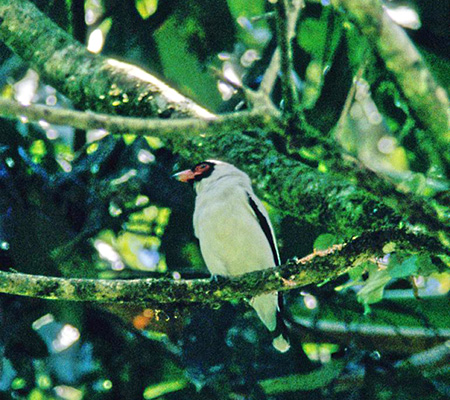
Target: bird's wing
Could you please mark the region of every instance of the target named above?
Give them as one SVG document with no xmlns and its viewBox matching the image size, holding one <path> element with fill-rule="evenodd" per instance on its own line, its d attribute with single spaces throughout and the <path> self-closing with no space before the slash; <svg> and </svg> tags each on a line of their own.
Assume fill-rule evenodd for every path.
<svg viewBox="0 0 450 400">
<path fill-rule="evenodd" d="M 248 201 L 251 208 L 254 214 L 258 221 L 260 226 L 264 233 L 267 239 L 271 249 L 273 256 L 275 266 L 280 265 L 280 259 L 274 233 L 266 210 L 261 202 L 256 196 L 251 193 L 247 192 Z"/>
<path fill-rule="evenodd" d="M 290 347 L 287 333 L 287 329 L 282 316 L 284 309 L 283 296 L 281 292 L 276 293 L 276 306 L 275 321 L 272 320 L 273 316 L 266 316 L 267 309 L 271 310 L 270 304 L 273 304 L 273 294 L 267 294 L 254 297 L 251 301 L 252 306 L 253 306 L 262 320 L 273 333 L 274 337 L 273 342 L 274 347 L 283 352 L 287 351 Z M 266 210 L 260 200 L 255 196 L 248 192 L 247 193 L 249 204 L 255 215 L 270 245 L 274 260 L 276 266 L 280 265 L 280 259 L 278 249 L 276 244 L 274 232 L 272 227 Z"/>
</svg>

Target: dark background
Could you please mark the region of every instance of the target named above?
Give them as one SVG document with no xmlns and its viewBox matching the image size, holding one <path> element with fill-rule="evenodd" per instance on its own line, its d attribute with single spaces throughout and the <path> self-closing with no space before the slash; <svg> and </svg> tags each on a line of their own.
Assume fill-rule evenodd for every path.
<svg viewBox="0 0 450 400">
<path fill-rule="evenodd" d="M 162 309 L 43 301 L 4 295 L 0 296 L 0 398 L 31 399 L 268 399 L 443 399 L 450 395 L 447 358 L 449 330 L 448 305 L 449 273 L 439 273 L 430 258 L 399 254 L 386 261 L 397 272 L 388 276 L 371 263 L 333 282 L 289 292 L 286 299 L 293 349 L 284 355 L 274 352 L 267 332 L 244 301 L 212 309 L 200 306 L 185 308 L 173 306 Z M 171 174 L 193 163 L 174 154 L 157 138 L 105 136 L 100 131 L 75 132 L 74 128 L 1 119 L 0 124 L 0 266 L 3 270 L 55 276 L 119 278 L 180 275 L 188 277 L 207 276 L 192 227 L 193 192 L 170 178 Z M 145 68 L 213 112 L 233 111 L 243 100 L 242 94 L 218 78 L 235 78 L 256 89 L 275 47 L 273 18 L 252 19 L 272 10 L 268 1 L 148 0 L 55 0 L 34 2 L 58 24 L 91 49 Z M 359 107 L 376 107 L 384 122 L 375 129 L 355 112 L 348 117 L 348 126 L 339 136 L 342 145 L 376 168 L 403 173 L 411 170 L 422 174 L 423 180 L 410 185 L 424 185 L 437 175 L 432 153 L 427 150 L 425 136 L 391 78 L 354 25 L 331 7 L 308 3 L 302 13 L 294 46 L 296 80 L 306 118 L 311 125 L 327 135 L 337 123 L 354 76 L 367 56 L 364 78 L 371 93 L 359 101 Z M 387 3 L 392 9 L 400 5 L 416 11 L 419 19 L 408 32 L 442 86 L 449 87 L 449 2 L 417 0 Z M 20 59 L 0 43 L 0 88 L 3 97 L 70 109 L 71 102 L 48 85 Z M 267 205 L 276 231 L 283 261 L 322 249 L 343 239 Z M 320 152 L 304 153 L 299 155 L 314 165 L 320 165 Z M 408 276 L 416 274 L 421 300 L 415 299 Z M 381 138 L 394 146 L 387 152 L 378 151 Z M 273 96 L 276 103 L 281 98 L 278 83 Z M 289 380 L 269 380 L 294 374 Z M 104 40 L 94 42 L 100 31 Z"/>
</svg>

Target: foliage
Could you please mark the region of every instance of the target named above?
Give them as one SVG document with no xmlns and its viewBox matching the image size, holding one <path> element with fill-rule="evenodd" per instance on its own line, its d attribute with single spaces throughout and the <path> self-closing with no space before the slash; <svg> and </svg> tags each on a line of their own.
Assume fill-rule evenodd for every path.
<svg viewBox="0 0 450 400">
<path fill-rule="evenodd" d="M 449 290 L 449 274 L 438 255 L 397 252 L 393 243 L 382 250 L 386 256 L 358 264 L 338 281 L 291 291 L 285 295 L 293 350 L 281 356 L 270 347 L 270 337 L 246 304 L 238 302 L 213 309 L 200 306 L 157 309 L 136 306 L 54 303 L 3 295 L 0 299 L 0 391 L 2 398 L 51 399 L 267 399 L 321 398 L 381 399 L 444 399 L 450 390 L 442 357 L 425 362 L 431 350 L 448 356 L 448 351 L 439 347 L 449 335 L 444 296 Z M 193 193 L 170 178 L 172 173 L 193 161 L 188 158 L 191 147 L 178 152 L 156 137 L 118 136 L 99 130 L 81 132 L 74 128 L 19 120 L 0 119 L 0 269 L 54 276 L 106 278 L 205 276 L 205 268 L 192 228 Z M 338 143 L 348 157 L 355 159 L 396 185 L 400 192 L 428 201 L 440 217 L 448 214 L 448 167 L 434 150 L 433 143 L 396 82 L 354 22 L 324 1 L 308 3 L 301 13 L 293 46 L 294 82 L 301 99 L 299 113 L 305 122 L 281 136 L 267 131 L 248 132 L 248 137 L 261 141 L 261 149 L 269 148 L 303 163 L 318 177 L 348 179 L 350 184 L 367 186 L 337 167 L 329 143 Z M 243 87 L 258 88 L 276 47 L 274 10 L 271 2 L 238 0 L 202 1 L 36 0 L 36 4 L 61 27 L 95 51 L 140 65 L 215 113 L 246 108 Z M 273 205 L 267 205 L 276 230 L 283 260 L 325 250 L 375 226 L 361 226 L 349 231 L 360 214 L 369 214 L 399 227 L 423 228 L 395 212 L 383 214 L 373 204 L 382 204 L 395 210 L 396 199 L 381 193 L 367 195 L 367 203 L 352 203 L 352 194 L 333 191 L 343 221 L 323 220 L 325 204 L 311 204 L 312 211 L 300 220 Z M 73 108 L 71 101 L 45 82 L 4 45 L 0 43 L 0 88 L 2 97 L 63 108 Z M 444 54 L 446 21 L 433 16 L 433 6 L 421 0 L 407 4 L 425 16 L 422 28 L 410 33 L 431 64 L 435 76 L 445 78 L 449 67 Z M 279 81 L 271 97 L 275 104 L 284 109 Z M 260 169 L 276 168 L 269 156 Z M 256 189 L 267 188 L 268 182 L 255 182 Z M 351 90 L 355 95 L 350 107 L 346 108 Z M 430 232 L 446 241 L 444 232 Z M 435 41 L 424 40 L 431 33 Z"/>
</svg>

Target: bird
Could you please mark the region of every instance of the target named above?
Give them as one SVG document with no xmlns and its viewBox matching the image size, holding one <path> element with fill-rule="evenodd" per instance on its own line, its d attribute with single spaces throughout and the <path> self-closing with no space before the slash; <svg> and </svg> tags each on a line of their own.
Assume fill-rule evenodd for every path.
<svg viewBox="0 0 450 400">
<path fill-rule="evenodd" d="M 195 206 L 193 217 L 194 232 L 199 241 L 200 249 L 206 265 L 213 277 L 221 276 L 232 277 L 253 271 L 267 269 L 281 264 L 273 228 L 266 209 L 253 191 L 251 181 L 248 175 L 230 163 L 216 160 L 207 160 L 197 164 L 193 167 L 175 174 L 174 177 L 179 181 L 192 184 L 196 193 Z M 279 352 L 287 352 L 290 347 L 287 331 L 282 315 L 283 301 L 281 293 L 273 292 L 255 296 L 248 301 L 272 335 L 272 344 Z"/>
</svg>

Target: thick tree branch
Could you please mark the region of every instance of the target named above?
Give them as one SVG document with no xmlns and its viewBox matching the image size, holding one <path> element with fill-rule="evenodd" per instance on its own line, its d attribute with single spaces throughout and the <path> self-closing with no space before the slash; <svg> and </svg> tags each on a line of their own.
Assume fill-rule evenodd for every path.
<svg viewBox="0 0 450 400">
<path fill-rule="evenodd" d="M 89 53 L 86 48 L 61 29 L 33 4 L 26 0 L 0 0 L 0 38 L 5 44 L 37 70 L 43 79 L 71 99 L 78 108 L 91 109 L 102 112 L 132 116 L 185 117 L 210 118 L 212 114 L 145 71 L 135 66 L 112 59 Z"/>
<path fill-rule="evenodd" d="M 248 273 L 235 278 L 221 282 L 217 282 L 206 279 L 183 280 L 161 279 L 108 280 L 100 279 L 73 279 L 39 276 L 16 273 L 0 272 L 0 292 L 10 294 L 55 300 L 161 304 L 174 303 L 180 304 L 193 303 L 202 303 L 209 304 L 252 296 L 277 290 L 284 291 L 327 280 L 332 280 L 364 261 L 384 255 L 383 248 L 388 243 L 395 244 L 395 249 L 439 254 L 445 252 L 438 243 L 425 237 L 396 230 L 387 230 L 365 233 L 345 244 L 332 246 L 329 250 L 313 253 L 299 260 L 291 261 L 276 268 Z"/>
<path fill-rule="evenodd" d="M 431 134 L 436 145 L 435 149 L 443 160 L 449 161 L 447 149 L 450 144 L 449 123 L 449 102 L 447 94 L 443 87 L 439 86 L 426 65 L 424 60 L 403 29 L 393 22 L 384 9 L 382 3 L 378 0 L 332 0 L 332 3 L 337 10 L 345 9 L 355 21 L 361 31 L 368 39 L 385 63 L 386 69 L 394 75 L 403 93 L 416 115 L 423 125 Z"/>
<path fill-rule="evenodd" d="M 397 194 L 392 186 L 374 173 L 362 173 L 364 169 L 346 168 L 344 172 L 347 177 L 363 184 L 365 190 L 356 187 L 346 179 L 337 179 L 279 154 L 269 143 L 236 133 L 260 127 L 266 131 L 282 129 L 274 109 L 216 117 L 177 93 L 149 74 L 133 66 L 88 53 L 83 47 L 55 25 L 32 4 L 26 1 L 10 1 L 0 0 L 0 17 L 4 18 L 0 28 L 0 36 L 10 47 L 34 66 L 44 78 L 70 97 L 78 104 L 109 113 L 124 113 L 128 115 L 171 116 L 193 116 L 204 120 L 150 121 L 90 114 L 74 114 L 70 111 L 51 109 L 40 106 L 30 106 L 26 110 L 14 105 L 3 103 L 5 114 L 17 113 L 62 124 L 72 121 L 72 125 L 83 129 L 101 126 L 114 132 L 120 131 L 152 134 L 171 140 L 173 149 L 190 158 L 209 158 L 213 156 L 223 158 L 243 167 L 258 182 L 258 186 L 269 194 L 268 200 L 289 213 L 344 236 L 367 229 L 377 229 L 396 226 L 399 220 L 390 210 L 374 197 L 368 195 L 367 190 L 384 199 L 391 197 L 395 200 L 393 208 L 414 223 L 420 223 L 432 230 L 446 228 L 433 209 L 424 206 L 423 201 L 415 201 L 414 196 Z"/>
<path fill-rule="evenodd" d="M 249 112 L 245 111 L 218 116 L 206 120 L 192 118 L 169 120 L 133 118 L 62 109 L 40 105 L 24 106 L 14 101 L 0 98 L 0 115 L 14 118 L 22 116 L 34 121 L 44 120 L 49 123 L 74 126 L 80 129 L 104 129 L 112 133 L 130 133 L 156 136 L 169 142 L 173 148 L 182 153 L 188 151 L 187 158 L 194 150 L 199 158 L 211 158 L 212 154 L 223 158 L 224 152 L 220 145 L 232 146 L 227 142 L 232 141 L 237 149 L 232 156 L 228 153 L 230 161 L 248 164 L 245 158 L 256 161 L 257 157 L 254 153 L 254 148 L 259 148 L 262 163 L 271 151 L 270 146 L 258 144 L 253 138 L 235 134 L 236 132 L 260 128 L 281 133 L 284 125 L 277 111 L 272 108 L 266 109 L 257 108 Z M 308 214 L 314 211 L 310 206 L 318 207 L 308 200 L 312 197 L 323 204 L 337 204 L 345 199 L 338 199 L 345 193 L 346 199 L 355 203 L 359 199 L 362 205 L 367 203 L 367 193 L 355 189 L 350 192 L 346 188 L 352 187 L 343 180 L 322 174 L 296 161 L 291 161 L 274 151 L 272 158 L 278 167 L 284 165 L 291 173 L 298 170 L 297 181 L 302 192 L 300 197 L 292 198 L 293 192 L 285 191 L 287 210 L 297 216 L 308 218 Z M 406 217 L 410 222 L 424 225 L 431 231 L 446 231 L 446 224 L 441 221 L 434 208 L 423 199 L 411 193 L 399 193 L 393 184 L 362 165 L 344 161 L 338 154 L 335 160 L 335 167 L 339 174 L 345 174 L 346 178 L 354 177 L 362 188 L 385 200 L 389 199 L 392 203 L 391 207 Z M 278 183 L 284 186 L 273 186 L 279 182 L 276 177 L 271 176 L 270 185 L 264 189 L 270 193 L 291 185 L 291 181 Z M 336 198 L 324 200 L 316 197 L 324 188 L 327 192 L 335 190 Z M 342 210 L 336 210 L 334 205 L 329 211 L 334 213 L 337 218 L 342 218 Z M 384 207 L 371 202 L 378 211 L 380 216 L 385 214 Z M 266 178 L 273 174 L 280 177 L 278 170 L 270 170 L 265 173 Z M 323 184 L 322 188 L 309 185 L 312 179 Z M 360 217 L 364 220 L 371 220 L 371 214 Z M 356 214 L 351 218 L 360 222 Z M 353 225 L 349 224 L 347 229 L 354 229 Z M 324 214 L 329 210 L 318 209 Z"/>
<path fill-rule="evenodd" d="M 427 200 L 411 193 L 401 193 L 396 190 L 394 185 L 376 173 L 359 164 L 348 163 L 337 160 L 341 169 L 339 175 L 321 173 L 317 170 L 281 154 L 269 142 L 246 135 L 235 135 L 218 132 L 214 136 L 193 140 L 192 144 L 179 149 L 180 154 L 188 158 L 192 158 L 192 150 L 198 143 L 202 145 L 195 150 L 198 160 L 217 157 L 238 165 L 252 177 L 256 186 L 265 194 L 268 202 L 301 220 L 305 220 L 330 232 L 345 236 L 359 234 L 366 229 L 380 229 L 394 227 L 404 218 L 411 223 L 427 227 L 430 235 L 438 236 L 448 230 L 448 221 L 441 217 Z"/>
</svg>

